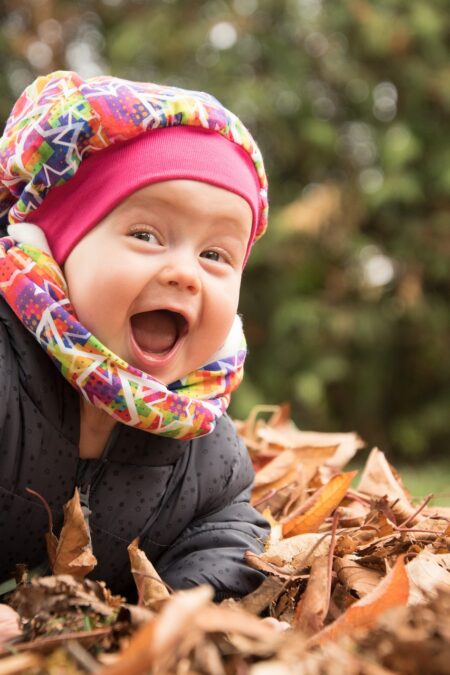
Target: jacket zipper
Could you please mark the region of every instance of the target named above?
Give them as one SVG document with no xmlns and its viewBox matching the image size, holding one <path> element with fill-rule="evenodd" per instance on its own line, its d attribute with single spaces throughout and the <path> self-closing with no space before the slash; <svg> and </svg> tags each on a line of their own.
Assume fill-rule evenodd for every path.
<svg viewBox="0 0 450 675">
<path fill-rule="evenodd" d="M 119 422 L 113 429 L 109 437 L 106 445 L 101 457 L 97 460 L 86 459 L 81 461 L 83 462 L 80 473 L 76 475 L 75 487 L 78 487 L 80 499 L 80 504 L 87 528 L 89 537 L 89 542 L 91 545 L 91 536 L 89 518 L 91 514 L 90 505 L 90 500 L 98 483 L 102 476 L 106 467 L 108 457 L 112 448 L 116 441 L 120 430 Z M 94 468 L 91 462 L 96 462 L 98 463 Z"/>
</svg>

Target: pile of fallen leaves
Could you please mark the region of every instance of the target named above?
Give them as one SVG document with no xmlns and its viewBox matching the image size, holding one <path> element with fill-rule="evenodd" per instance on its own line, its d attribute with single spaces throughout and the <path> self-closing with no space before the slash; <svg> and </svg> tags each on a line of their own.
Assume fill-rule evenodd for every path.
<svg viewBox="0 0 450 675">
<path fill-rule="evenodd" d="M 429 506 L 431 495 L 416 505 L 380 449 L 371 452 L 355 488 L 356 472 L 342 470 L 364 444 L 354 433 L 332 434 L 299 431 L 289 418 L 288 408 L 260 408 L 237 426 L 254 463 L 257 474 L 251 502 L 271 522 L 271 535 L 261 556 L 248 552 L 246 563 L 267 573 L 266 581 L 255 592 L 238 601 L 229 600 L 217 605 L 212 602 L 212 589 L 205 586 L 189 591 L 170 593 L 135 540 L 129 545 L 130 563 L 140 599 L 135 606 L 111 594 L 103 583 L 85 578 L 96 564 L 77 491 L 65 508 L 65 523 L 58 538 L 54 535 L 50 510 L 47 546 L 53 576 L 28 579 L 26 570 L 17 567 L 17 588 L 0 607 L 0 675 L 97 672 L 106 675 L 148 673 L 286 675 L 291 673 L 360 675 L 450 673 L 450 508 Z M 271 617 L 290 626 L 287 630 L 276 630 L 284 625 L 260 617 Z M 273 413 L 267 422 L 260 418 L 263 412 Z"/>
</svg>

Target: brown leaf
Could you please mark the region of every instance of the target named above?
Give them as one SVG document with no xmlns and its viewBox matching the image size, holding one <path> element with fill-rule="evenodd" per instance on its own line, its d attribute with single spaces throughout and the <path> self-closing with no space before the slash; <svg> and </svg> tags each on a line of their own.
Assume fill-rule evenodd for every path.
<svg viewBox="0 0 450 675">
<path fill-rule="evenodd" d="M 194 623 L 197 627 L 200 627 L 202 631 L 210 633 L 220 632 L 229 633 L 238 633 L 244 636 L 265 642 L 273 639 L 274 643 L 278 641 L 278 637 L 272 627 L 259 618 L 251 615 L 237 607 L 233 608 L 218 606 L 209 603 L 195 616 Z"/>
<path fill-rule="evenodd" d="M 103 617 L 111 617 L 123 599 L 118 596 L 112 596 L 110 592 L 105 586 L 103 582 L 86 579 L 77 580 L 71 575 L 57 575 L 59 576 L 36 577 L 32 578 L 29 584 L 18 586 L 10 598 L 9 602 L 23 618 L 31 619 L 39 613 L 67 615 L 72 611 L 76 612 L 89 610 Z"/>
<path fill-rule="evenodd" d="M 255 406 L 245 422 L 235 421 L 237 430 L 250 452 L 255 469 L 259 469 L 283 450 L 290 449 L 317 449 L 317 455 L 323 454 L 322 462 L 326 460 L 333 467 L 343 467 L 364 444 L 360 438 L 354 433 L 345 433 L 337 434 L 300 431 L 290 418 L 290 407 L 287 403 L 280 406 Z M 271 418 L 267 421 L 258 418 L 259 413 L 273 412 Z"/>
<path fill-rule="evenodd" d="M 246 551 L 244 555 L 244 559 L 247 564 L 251 567 L 255 569 L 263 571 L 270 574 L 278 576 L 282 578 L 290 578 L 292 575 L 283 571 L 276 566 L 263 560 L 260 556 L 251 551 Z"/>
<path fill-rule="evenodd" d="M 338 474 L 331 478 L 329 482 L 315 493 L 314 498 L 314 503 L 309 507 L 307 511 L 283 523 L 283 536 L 287 537 L 308 532 L 315 532 L 323 522 L 337 507 L 345 496 L 353 478 L 357 472 L 353 471 L 345 473 Z"/>
<path fill-rule="evenodd" d="M 345 533 L 338 537 L 335 549 L 335 555 L 339 557 L 353 553 L 358 547 L 358 542 L 355 537 Z"/>
<path fill-rule="evenodd" d="M 92 552 L 89 531 L 81 507 L 78 488 L 75 488 L 74 496 L 63 506 L 64 520 L 59 539 L 54 535 L 52 513 L 48 503 L 43 496 L 30 488 L 26 488 L 27 492 L 37 497 L 43 503 L 48 515 L 48 531 L 45 535 L 48 557 L 53 574 L 71 574 L 78 578 L 82 578 L 91 572 L 98 562 Z"/>
<path fill-rule="evenodd" d="M 265 495 L 269 495 L 286 486 L 299 485 L 305 484 L 305 481 L 294 463 L 292 463 L 290 458 L 293 454 L 290 450 L 284 452 L 266 465 L 261 471 L 256 473 L 256 477 L 268 468 L 274 473 L 278 472 L 278 467 L 273 467 L 274 463 L 278 463 L 282 475 L 271 482 L 263 483 L 255 486 L 252 492 L 251 501 L 252 505 L 257 505 Z M 279 461 L 280 459 L 288 465 L 287 467 L 283 466 Z M 266 476 L 263 476 L 263 480 L 266 480 Z"/>
<path fill-rule="evenodd" d="M 380 539 L 385 539 L 397 533 L 393 522 L 386 517 L 385 512 L 381 511 L 374 507 L 367 515 L 363 522 L 352 534 L 352 538 L 357 548 L 366 546 L 371 543 L 375 546 Z M 395 516 L 391 513 L 391 517 L 395 520 Z M 352 551 L 345 551 L 348 553 L 354 552 Z"/>
<path fill-rule="evenodd" d="M 356 602 L 334 622 L 308 641 L 310 646 L 320 644 L 341 635 L 350 633 L 358 628 L 367 628 L 373 625 L 381 614 L 390 608 L 406 604 L 408 600 L 409 584 L 403 556 L 399 556 L 396 563 L 390 572 L 379 584 L 375 589 Z"/>
<path fill-rule="evenodd" d="M 394 474 L 393 469 L 387 461 L 385 456 L 377 447 L 371 451 L 362 474 L 358 488 L 360 492 L 377 497 L 387 496 L 391 503 L 391 507 L 398 518 L 402 521 L 412 516 L 416 510 L 412 505 L 405 489 L 398 478 Z"/>
<path fill-rule="evenodd" d="M 304 633 L 309 636 L 321 630 L 328 611 L 329 601 L 329 586 L 328 555 L 323 555 L 315 558 L 312 564 L 311 571 L 306 590 L 297 606 L 295 614 L 294 625 Z"/>
<path fill-rule="evenodd" d="M 252 504 L 256 503 L 267 493 L 295 483 L 304 490 L 319 468 L 326 462 L 332 458 L 336 451 L 336 445 L 327 447 L 307 447 L 288 449 L 283 451 L 256 473 L 254 486 L 251 500 Z"/>
<path fill-rule="evenodd" d="M 290 471 L 296 460 L 295 454 L 292 450 L 288 449 L 283 451 L 256 473 L 254 484 L 254 489 L 257 488 L 265 487 L 284 477 Z"/>
<path fill-rule="evenodd" d="M 177 593 L 164 606 L 161 612 L 139 629 L 133 636 L 115 664 L 105 667 L 98 671 L 99 675 L 140 675 L 148 672 L 159 657 L 174 650 L 188 633 L 192 635 L 196 628 L 192 626 L 194 617 L 205 607 L 211 598 L 213 591 L 209 586 L 200 586 L 191 590 Z"/>
<path fill-rule="evenodd" d="M 326 461 L 329 465 L 340 468 L 346 465 L 363 445 L 362 441 L 355 433 L 328 433 L 305 431 L 299 430 L 290 419 L 275 428 L 268 425 L 260 427 L 257 431 L 258 438 L 273 446 L 303 450 L 306 458 L 306 451 L 310 451 L 310 458 L 314 458 L 313 448 L 315 452 L 315 458 L 320 461 L 322 456 L 322 464 Z"/>
<path fill-rule="evenodd" d="M 382 575 L 374 570 L 365 567 L 358 563 L 355 557 L 350 555 L 346 555 L 341 558 L 335 558 L 334 563 L 334 567 L 339 580 L 345 588 L 355 591 L 360 598 L 373 591 L 376 586 L 381 582 Z"/>
<path fill-rule="evenodd" d="M 416 523 L 415 528 L 419 530 L 426 530 L 440 535 L 444 537 L 450 534 L 450 522 L 445 518 L 437 516 L 430 517 L 429 515 L 425 517 L 421 517 Z"/>
<path fill-rule="evenodd" d="M 314 559 L 328 553 L 330 545 L 330 537 L 317 533 L 305 533 L 282 540 L 272 545 L 262 554 L 258 557 L 263 561 L 276 566 L 282 571 L 287 574 L 297 574 L 305 568 L 311 566 Z"/>
<path fill-rule="evenodd" d="M 268 576 L 258 588 L 238 601 L 241 608 L 253 614 L 258 615 L 271 604 L 277 600 L 285 585 L 285 581 L 275 576 Z"/>
<path fill-rule="evenodd" d="M 437 597 L 440 588 L 445 588 L 450 589 L 450 553 L 444 554 L 434 554 L 429 550 L 425 549 L 414 558 L 406 567 L 407 572 L 410 584 L 410 589 L 409 604 L 416 604 L 424 602 L 427 597 Z"/>
<path fill-rule="evenodd" d="M 340 504 L 339 513 L 339 519 L 340 527 L 356 527 L 361 526 L 368 513 L 368 506 L 359 502 L 359 501 L 347 499 L 345 506 Z"/>
<path fill-rule="evenodd" d="M 75 488 L 74 496 L 64 505 L 64 523 L 60 535 L 56 551 L 56 555 L 52 571 L 55 575 L 62 574 L 71 574 L 78 578 L 82 578 L 88 574 L 93 570 L 97 563 L 96 559 L 92 552 L 89 533 L 81 507 L 78 488 Z"/>
<path fill-rule="evenodd" d="M 138 590 L 140 605 L 142 604 L 146 607 L 152 607 L 158 602 L 169 597 L 169 592 L 156 570 L 143 551 L 138 548 L 139 538 L 135 538 L 128 547 L 129 559 L 130 557 L 131 571 Z"/>
</svg>

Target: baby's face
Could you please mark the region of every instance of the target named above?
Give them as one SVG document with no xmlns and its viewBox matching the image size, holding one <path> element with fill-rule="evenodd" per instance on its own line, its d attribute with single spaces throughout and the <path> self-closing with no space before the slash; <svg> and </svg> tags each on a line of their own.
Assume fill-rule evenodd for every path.
<svg viewBox="0 0 450 675">
<path fill-rule="evenodd" d="M 132 194 L 110 213 L 73 248 L 64 265 L 70 298 L 80 321 L 106 346 L 129 363 L 166 384 L 173 382 L 208 362 L 213 354 L 221 348 L 230 330 L 237 310 L 243 263 L 251 230 L 252 212 L 247 202 L 239 196 L 226 190 L 205 183 L 189 180 L 174 180 L 147 186 Z"/>
</svg>

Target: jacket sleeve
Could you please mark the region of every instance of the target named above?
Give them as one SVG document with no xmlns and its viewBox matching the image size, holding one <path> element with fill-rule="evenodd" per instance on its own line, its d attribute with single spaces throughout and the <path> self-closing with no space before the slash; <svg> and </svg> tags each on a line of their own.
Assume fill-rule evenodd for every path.
<svg viewBox="0 0 450 675">
<path fill-rule="evenodd" d="M 8 333 L 0 315 L 0 439 L 1 439 L 8 411 L 11 382 L 12 361 L 11 346 L 10 348 Z M 1 297 L 0 302 L 2 302 Z"/>
<path fill-rule="evenodd" d="M 239 597 L 249 593 L 259 586 L 265 577 L 263 573 L 249 567 L 244 560 L 244 555 L 247 550 L 261 554 L 270 529 L 266 520 L 249 503 L 254 474 L 247 450 L 237 436 L 231 421 L 227 419 L 226 423 L 229 427 L 227 431 L 230 440 L 230 434 L 234 434 L 233 442 L 234 454 L 229 464 L 230 469 L 224 477 L 224 483 L 213 490 L 208 489 L 209 498 L 204 501 L 198 514 L 195 518 L 156 563 L 158 571 L 165 582 L 175 589 L 192 587 L 204 583 L 212 585 L 215 590 L 215 601 L 221 600 L 227 597 Z"/>
</svg>

